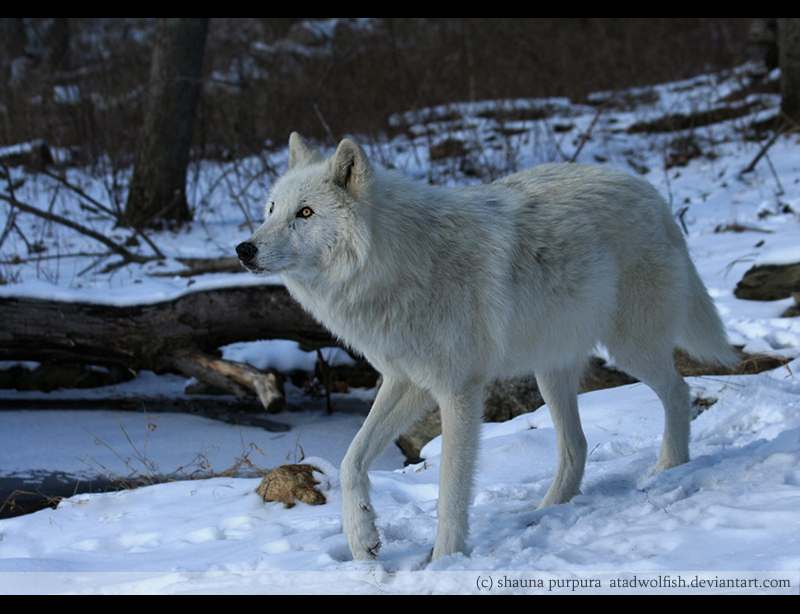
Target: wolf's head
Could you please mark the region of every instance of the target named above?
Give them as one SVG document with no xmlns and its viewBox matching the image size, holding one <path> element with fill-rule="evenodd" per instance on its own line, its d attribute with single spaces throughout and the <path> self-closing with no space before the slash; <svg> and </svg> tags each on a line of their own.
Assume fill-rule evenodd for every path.
<svg viewBox="0 0 800 614">
<path fill-rule="evenodd" d="M 326 160 L 308 148 L 300 136 L 294 132 L 290 138 L 289 168 L 272 189 L 265 208 L 265 222 L 247 241 L 238 246 L 236 251 L 244 267 L 258 275 L 280 274 L 296 279 L 308 278 L 320 273 L 337 276 L 346 275 L 364 256 L 369 240 L 364 212 L 373 178 L 373 169 L 362 148 L 350 139 L 343 140 L 334 155 Z"/>
</svg>

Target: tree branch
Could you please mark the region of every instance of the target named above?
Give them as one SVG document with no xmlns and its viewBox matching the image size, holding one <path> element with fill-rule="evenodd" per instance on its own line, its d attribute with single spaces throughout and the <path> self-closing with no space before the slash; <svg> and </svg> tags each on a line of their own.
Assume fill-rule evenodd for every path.
<svg viewBox="0 0 800 614">
<path fill-rule="evenodd" d="M 0 193 L 0 200 L 4 200 L 21 211 L 32 214 L 68 227 L 94 239 L 108 247 L 115 253 L 124 258 L 126 262 L 134 262 L 142 264 L 155 260 L 163 259 L 163 256 L 152 256 L 148 257 L 135 254 L 101 234 L 80 224 L 53 213 L 42 211 L 39 209 L 21 202 L 12 194 Z"/>
<path fill-rule="evenodd" d="M 739 176 L 741 177 L 749 173 L 753 172 L 756 166 L 761 159 L 774 144 L 782 134 L 786 133 L 789 128 L 789 124 L 784 121 L 775 132 L 772 138 L 766 143 L 748 166 L 740 172 Z"/>
<path fill-rule="evenodd" d="M 30 172 L 40 172 L 57 181 L 101 211 L 115 219 L 118 225 L 121 224 L 120 215 L 116 213 L 89 195 L 82 189 L 69 182 L 66 178 L 51 172 L 46 169 L 34 169 L 30 168 Z M 139 229 L 133 228 L 134 233 L 145 241 L 150 247 L 159 259 L 165 259 L 164 255 L 148 236 Z"/>
</svg>

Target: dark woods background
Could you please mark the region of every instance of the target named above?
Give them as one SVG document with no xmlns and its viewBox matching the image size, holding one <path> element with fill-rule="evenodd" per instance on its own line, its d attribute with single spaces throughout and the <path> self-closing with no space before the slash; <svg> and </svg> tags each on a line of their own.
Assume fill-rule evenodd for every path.
<svg viewBox="0 0 800 614">
<path fill-rule="evenodd" d="M 292 129 L 324 141 L 349 133 L 372 136 L 388 131 L 387 119 L 392 113 L 448 102 L 499 98 L 565 96 L 579 103 L 592 91 L 652 84 L 734 66 L 752 58 L 764 59 L 763 49 L 753 44 L 750 18 L 394 18 L 346 19 L 311 27 L 301 23 L 308 18 L 212 18 L 209 23 L 202 74 L 202 87 L 192 141 L 192 158 L 233 159 L 283 144 Z M 1 18 L 0 29 L 0 147 L 42 138 L 49 146 L 69 150 L 72 164 L 124 167 L 131 166 L 145 111 L 156 32 L 155 18 Z"/>
</svg>

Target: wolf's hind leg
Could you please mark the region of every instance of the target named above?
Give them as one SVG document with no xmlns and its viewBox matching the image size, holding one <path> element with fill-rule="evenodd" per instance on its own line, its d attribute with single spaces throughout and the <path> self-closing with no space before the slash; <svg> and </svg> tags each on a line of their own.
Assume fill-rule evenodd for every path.
<svg viewBox="0 0 800 614">
<path fill-rule="evenodd" d="M 685 381 L 675 370 L 672 351 L 665 349 L 661 351 L 642 351 L 636 361 L 617 361 L 621 368 L 647 385 L 656 393 L 663 405 L 665 416 L 665 426 L 660 454 L 655 469 L 656 473 L 682 465 L 690 460 L 689 450 L 691 413 L 689 388 Z"/>
<path fill-rule="evenodd" d="M 543 398 L 547 404 L 556 430 L 558 453 L 558 467 L 554 481 L 543 500 L 539 509 L 554 505 L 566 503 L 578 494 L 585 467 L 587 452 L 587 444 L 581 425 L 578 409 L 577 396 L 582 375 L 582 366 L 575 365 L 536 373 L 537 381 Z"/>
</svg>

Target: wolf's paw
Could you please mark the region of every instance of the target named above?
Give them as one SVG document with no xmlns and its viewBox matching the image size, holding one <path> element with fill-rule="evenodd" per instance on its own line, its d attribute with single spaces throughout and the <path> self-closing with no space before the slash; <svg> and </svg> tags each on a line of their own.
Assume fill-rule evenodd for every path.
<svg viewBox="0 0 800 614">
<path fill-rule="evenodd" d="M 344 532 L 355 560 L 372 560 L 376 558 L 381 545 L 379 535 L 374 520 L 374 513 L 368 504 L 360 504 L 352 511 L 343 513 L 343 522 Z"/>
<path fill-rule="evenodd" d="M 441 558 L 463 552 L 465 551 L 465 543 L 466 527 L 463 531 L 453 530 L 448 530 L 440 526 L 433 550 L 431 554 L 431 561 L 435 561 Z"/>
<path fill-rule="evenodd" d="M 347 538 L 352 553 L 355 560 L 364 561 L 374 560 L 376 558 L 381 545 L 378 533 L 374 526 L 366 527 L 366 530 L 347 534 Z"/>
<path fill-rule="evenodd" d="M 579 479 L 566 482 L 558 479 L 556 479 L 546 494 L 543 500 L 537 509 L 541 510 L 551 506 L 569 503 L 573 498 L 581 493 L 579 487 L 580 481 Z"/>
<path fill-rule="evenodd" d="M 651 471 L 651 475 L 654 476 L 664 471 L 670 470 L 680 466 L 684 464 L 689 461 L 667 461 L 663 462 L 658 462 Z"/>
<path fill-rule="evenodd" d="M 688 453 L 672 452 L 670 450 L 662 451 L 652 473 L 655 475 L 663 471 L 667 471 L 687 463 L 691 460 Z"/>
<path fill-rule="evenodd" d="M 373 539 L 371 538 L 363 542 L 356 544 L 350 542 L 350 546 L 354 559 L 358 561 L 370 561 L 376 559 L 381 546 L 381 544 L 376 531 Z"/>
</svg>

